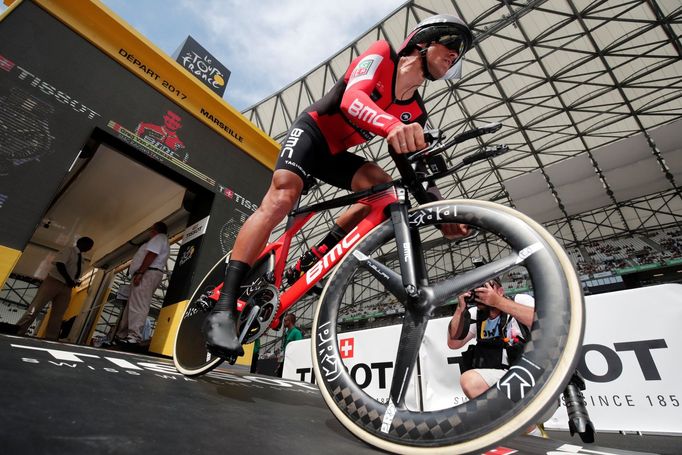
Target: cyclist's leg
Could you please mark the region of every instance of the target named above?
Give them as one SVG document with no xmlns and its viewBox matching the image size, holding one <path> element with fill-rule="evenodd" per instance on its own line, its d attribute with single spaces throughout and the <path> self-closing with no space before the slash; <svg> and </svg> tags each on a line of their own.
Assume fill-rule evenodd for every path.
<svg viewBox="0 0 682 455">
<path fill-rule="evenodd" d="M 367 162 L 364 158 L 346 151 L 333 155 L 322 146 L 322 150 L 317 150 L 315 155 L 316 159 L 310 163 L 309 169 L 313 176 L 333 186 L 351 191 L 360 191 L 369 188 L 374 185 L 390 181 L 390 176 L 374 163 Z M 310 268 L 332 248 L 361 220 L 366 216 L 367 212 L 363 204 L 356 204 L 345 211 L 322 241 L 312 247 L 300 256 L 297 262 L 285 272 L 287 278 L 290 282 L 294 281 Z"/>
<path fill-rule="evenodd" d="M 243 349 L 238 340 L 236 328 L 237 312 L 237 300 L 240 294 L 240 285 L 253 263 L 264 247 L 274 227 L 281 222 L 293 207 L 303 188 L 303 181 L 299 175 L 287 170 L 279 169 L 274 172 L 270 187 L 259 207 L 247 220 L 238 234 L 230 260 L 227 265 L 223 288 L 219 299 L 210 315 L 206 319 L 204 328 L 209 352 L 223 358 L 243 354 Z"/>
<path fill-rule="evenodd" d="M 389 182 L 392 180 L 391 176 L 387 173 L 374 162 L 367 162 L 357 170 L 353 176 L 351 183 L 352 191 L 360 191 L 368 189 L 376 185 Z M 347 209 L 336 221 L 336 224 L 340 226 L 347 232 L 357 225 L 360 221 L 366 217 L 370 210 L 368 206 L 361 204 L 355 204 Z"/>
<path fill-rule="evenodd" d="M 337 170 L 332 177 L 324 174 L 316 176 L 330 184 L 356 192 L 368 189 L 375 185 L 392 181 L 391 177 L 375 163 L 366 161 L 362 158 L 345 151 L 333 158 L 333 165 L 324 167 Z M 311 268 L 327 251 L 333 247 L 369 213 L 369 207 L 362 204 L 355 204 L 342 213 L 336 221 L 330 232 L 315 246 L 302 255 L 292 270 L 292 274 L 297 276 Z"/>
</svg>

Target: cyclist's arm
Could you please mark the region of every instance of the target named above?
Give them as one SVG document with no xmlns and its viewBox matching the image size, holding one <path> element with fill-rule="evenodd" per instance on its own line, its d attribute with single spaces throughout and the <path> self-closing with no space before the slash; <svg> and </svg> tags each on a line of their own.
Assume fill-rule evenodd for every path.
<svg viewBox="0 0 682 455">
<path fill-rule="evenodd" d="M 385 96 L 389 96 L 393 80 L 394 65 L 391 56 L 390 45 L 385 41 L 377 41 L 364 53 L 352 62 L 344 77 L 347 79 L 346 88 L 341 100 L 340 108 L 346 118 L 359 128 L 387 138 L 389 143 L 397 153 L 405 153 L 409 151 L 415 151 L 424 147 L 423 132 L 422 126 L 416 123 L 404 124 L 396 117 L 388 113 L 378 106 L 371 97 L 374 91 L 379 89 L 379 85 L 383 85 L 383 90 L 387 92 Z"/>
</svg>

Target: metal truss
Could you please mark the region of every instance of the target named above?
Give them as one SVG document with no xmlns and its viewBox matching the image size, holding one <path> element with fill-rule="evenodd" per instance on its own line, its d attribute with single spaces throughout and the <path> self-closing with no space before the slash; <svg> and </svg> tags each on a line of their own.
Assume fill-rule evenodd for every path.
<svg viewBox="0 0 682 455">
<path fill-rule="evenodd" d="M 512 151 L 503 156 L 474 165 L 439 184 L 444 197 L 484 199 L 515 207 L 543 223 L 567 248 L 612 237 L 629 236 L 681 224 L 682 136 L 682 4 L 676 0 L 480 0 L 411 0 L 318 67 L 275 94 L 246 110 L 244 115 L 276 140 L 282 141 L 292 121 L 311 103 L 322 96 L 344 73 L 349 63 L 378 38 L 388 40 L 395 48 L 421 19 L 437 13 L 456 14 L 467 22 L 475 33 L 475 47 L 467 54 L 462 78 L 454 83 L 431 82 L 421 92 L 430 115 L 430 124 L 450 134 L 497 120 L 505 126 L 492 138 L 483 138 L 452 153 L 450 161 L 489 143 L 507 143 Z M 466 259 L 484 246 L 453 247 L 433 237 L 427 254 L 434 259 L 431 266 L 444 272 L 454 264 L 471 264 Z M 296 256 L 325 236 L 337 213 L 323 214 L 305 230 L 291 256 Z M 354 150 L 395 173 L 394 165 L 386 155 L 382 138 L 376 138 Z M 303 205 L 343 194 L 341 190 L 322 184 L 304 198 Z M 296 310 L 305 325 L 315 298 L 303 299 Z M 366 293 L 361 282 L 355 291 L 359 298 L 384 298 Z"/>
</svg>

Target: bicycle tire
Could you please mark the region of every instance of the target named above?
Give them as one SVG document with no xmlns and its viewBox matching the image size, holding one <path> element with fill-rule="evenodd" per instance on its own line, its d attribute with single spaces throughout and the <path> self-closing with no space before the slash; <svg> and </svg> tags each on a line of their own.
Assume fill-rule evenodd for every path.
<svg viewBox="0 0 682 455">
<path fill-rule="evenodd" d="M 496 235 L 507 243 L 515 253 L 531 245 L 540 244 L 541 248 L 523 260 L 532 282 L 535 293 L 535 317 L 531 332 L 531 340 L 526 345 L 521 359 L 514 365 L 515 371 L 531 362 L 538 368 L 535 386 L 515 403 L 499 387 L 492 387 L 478 397 L 456 406 L 436 411 L 424 412 L 392 408 L 395 413 L 387 429 L 384 421 L 389 405 L 375 400 L 363 391 L 343 366 L 338 341 L 337 319 L 345 290 L 354 274 L 361 269 L 358 257 L 368 256 L 394 239 L 392 223 L 387 221 L 378 226 L 356 244 L 338 265 L 324 289 L 314 316 L 312 327 L 311 346 L 315 379 L 326 403 L 339 421 L 356 436 L 370 444 L 390 452 L 427 454 L 448 453 L 478 453 L 528 428 L 562 392 L 575 369 L 584 331 L 584 304 L 580 284 L 568 257 L 552 235 L 530 218 L 512 209 L 492 202 L 468 200 L 445 200 L 413 208 L 409 213 L 411 227 L 420 229 L 436 223 L 455 222 L 476 226 Z M 381 431 L 383 421 L 385 432 Z M 510 374 L 506 373 L 501 382 Z"/>
<path fill-rule="evenodd" d="M 208 313 L 201 310 L 197 303 L 198 298 L 207 291 L 213 289 L 223 281 L 225 266 L 231 253 L 227 253 L 222 259 L 217 262 L 205 276 L 192 294 L 184 311 L 176 333 L 173 350 L 173 359 L 176 369 L 185 376 L 193 377 L 205 374 L 219 366 L 225 360 L 209 353 L 206 347 L 206 339 L 202 329 L 203 323 Z M 274 259 L 272 255 L 268 255 L 261 259 L 251 268 L 244 281 L 246 283 L 261 278 L 274 267 Z"/>
</svg>

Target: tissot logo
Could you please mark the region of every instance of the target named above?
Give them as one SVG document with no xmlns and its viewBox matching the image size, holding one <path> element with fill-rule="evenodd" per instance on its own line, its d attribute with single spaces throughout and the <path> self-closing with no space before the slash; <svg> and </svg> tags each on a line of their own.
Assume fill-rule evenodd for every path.
<svg viewBox="0 0 682 455">
<path fill-rule="evenodd" d="M 1 55 L 0 56 L 0 69 L 2 69 L 6 71 L 9 71 L 15 66 L 14 63 L 7 59 Z"/>
<path fill-rule="evenodd" d="M 258 205 L 248 200 L 236 192 L 232 189 L 224 186 L 220 184 L 218 184 L 219 191 L 226 197 L 235 201 L 241 205 L 249 210 L 254 211 L 258 208 Z"/>
<path fill-rule="evenodd" d="M 340 340 L 340 346 L 339 348 L 341 352 L 341 358 L 353 358 L 354 354 L 354 338 L 348 338 Z"/>
</svg>

